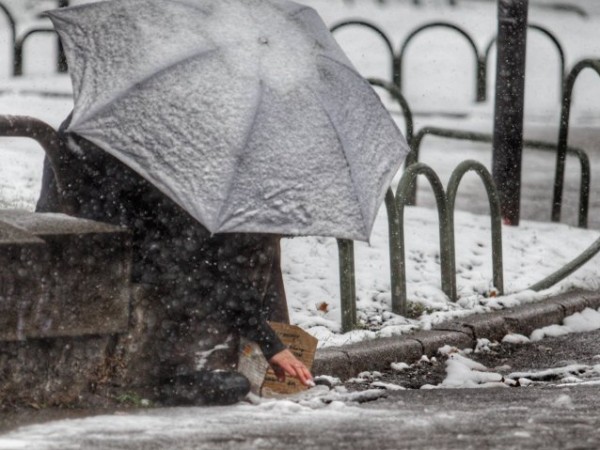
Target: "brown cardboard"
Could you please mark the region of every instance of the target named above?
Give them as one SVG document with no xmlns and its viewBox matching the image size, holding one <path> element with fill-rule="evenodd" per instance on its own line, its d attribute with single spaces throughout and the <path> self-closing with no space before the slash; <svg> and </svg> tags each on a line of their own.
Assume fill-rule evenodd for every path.
<svg viewBox="0 0 600 450">
<path fill-rule="evenodd" d="M 310 371 L 314 360 L 318 340 L 297 326 L 273 322 L 269 322 L 270 325 L 274 330 L 282 341 L 296 357 L 306 365 Z M 287 376 L 284 382 L 278 381 L 273 371 L 270 367 L 266 372 L 265 380 L 262 386 L 261 395 L 265 397 L 270 397 L 293 394 L 307 389 L 298 379 Z"/>
<path fill-rule="evenodd" d="M 240 352 L 237 370 L 249 379 L 252 393 L 266 397 L 282 396 L 296 393 L 307 389 L 298 379 L 287 376 L 284 382 L 278 381 L 273 371 L 264 357 L 257 343 L 242 339 L 240 345 Z M 310 369 L 312 368 L 318 340 L 307 333 L 299 327 L 282 323 L 270 322 L 269 324 L 292 353 Z"/>
</svg>

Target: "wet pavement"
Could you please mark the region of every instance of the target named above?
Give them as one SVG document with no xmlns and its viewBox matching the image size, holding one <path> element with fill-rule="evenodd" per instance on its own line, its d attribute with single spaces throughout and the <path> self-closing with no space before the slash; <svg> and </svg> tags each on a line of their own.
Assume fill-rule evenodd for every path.
<svg viewBox="0 0 600 450">
<path fill-rule="evenodd" d="M 129 415 L 100 416 L 79 421 L 61 422 L 31 427 L 0 437 L 0 448 L 71 449 L 274 449 L 362 449 L 443 448 L 462 449 L 501 448 L 506 449 L 597 448 L 600 441 L 600 414 L 598 410 L 597 386 L 559 388 L 481 389 L 424 391 L 420 390 L 389 393 L 388 397 L 374 402 L 354 405 L 332 404 L 316 409 L 280 402 L 274 405 L 252 406 L 247 405 L 227 408 L 177 408 L 156 410 Z"/>
<path fill-rule="evenodd" d="M 351 449 L 450 448 L 462 449 L 501 448 L 505 449 L 596 448 L 600 445 L 600 415 L 599 376 L 591 374 L 577 383 L 571 378 L 539 380 L 528 386 L 481 389 L 391 390 L 365 385 L 352 397 L 346 394 L 292 402 L 282 401 L 209 408 L 176 408 L 110 412 L 106 415 L 25 427 L 0 436 L 0 449 L 34 448 L 39 449 L 216 449 L 265 449 L 269 448 L 304 449 Z M 505 373 L 535 371 L 577 364 L 592 366 L 600 363 L 600 331 L 549 338 L 530 344 L 508 344 L 484 347 L 483 351 L 468 356 L 493 370 Z M 388 383 L 397 383 L 406 387 L 440 383 L 445 373 L 444 356 L 433 362 L 418 364 L 401 372 L 389 371 L 380 378 Z"/>
</svg>

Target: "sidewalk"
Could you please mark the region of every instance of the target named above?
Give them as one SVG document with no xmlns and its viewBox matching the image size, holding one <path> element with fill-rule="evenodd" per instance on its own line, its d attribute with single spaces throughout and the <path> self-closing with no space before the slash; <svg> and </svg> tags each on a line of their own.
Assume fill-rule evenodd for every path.
<svg viewBox="0 0 600 450">
<path fill-rule="evenodd" d="M 363 371 L 381 371 L 389 369 L 391 363 L 396 362 L 414 363 L 424 355 L 429 357 L 434 356 L 439 348 L 448 345 L 462 349 L 475 347 L 478 339 L 488 339 L 492 341 L 501 341 L 506 334 L 511 333 L 529 335 L 536 329 L 555 324 L 560 324 L 565 317 L 588 308 L 600 309 L 600 292 L 594 292 L 577 290 L 536 303 L 485 314 L 472 315 L 461 320 L 443 323 L 430 330 L 395 337 L 365 341 L 345 346 L 324 348 L 318 351 L 313 366 L 313 374 L 318 375 L 330 375 L 344 380 L 352 377 Z"/>
</svg>

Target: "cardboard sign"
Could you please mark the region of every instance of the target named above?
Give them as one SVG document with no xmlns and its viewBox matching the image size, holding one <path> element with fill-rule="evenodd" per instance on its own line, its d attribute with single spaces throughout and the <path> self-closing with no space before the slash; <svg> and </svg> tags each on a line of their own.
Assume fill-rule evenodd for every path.
<svg viewBox="0 0 600 450">
<path fill-rule="evenodd" d="M 243 339 L 241 345 L 238 371 L 243 374 L 250 380 L 252 392 L 263 397 L 273 397 L 293 394 L 307 389 L 298 379 L 286 375 L 285 382 L 280 382 L 264 357 L 257 344 Z M 282 341 L 295 356 L 306 365 L 309 370 L 312 368 L 318 340 L 297 326 L 273 322 L 269 322 L 270 325 Z"/>
</svg>

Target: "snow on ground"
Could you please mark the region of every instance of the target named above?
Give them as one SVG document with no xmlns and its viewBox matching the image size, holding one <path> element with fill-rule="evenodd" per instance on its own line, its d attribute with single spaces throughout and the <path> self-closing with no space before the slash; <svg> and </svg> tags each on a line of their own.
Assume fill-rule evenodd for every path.
<svg viewBox="0 0 600 450">
<path fill-rule="evenodd" d="M 67 420 L 25 427 L 0 437 L 0 450 L 9 449 L 65 450 L 86 448 L 86 443 L 92 443 L 100 448 L 166 448 L 173 443 L 190 442 L 190 448 L 217 448 L 231 437 L 231 430 L 243 438 L 236 444 L 243 448 L 273 448 L 268 435 L 284 430 L 291 435 L 296 430 L 305 430 L 313 428 L 315 423 L 330 424 L 332 429 L 346 422 L 355 421 L 364 416 L 366 411 L 337 401 L 329 402 L 313 401 L 295 402 L 284 400 L 273 400 L 254 405 L 237 405 L 233 407 L 211 407 L 209 412 L 204 408 L 186 408 L 156 409 L 118 415 L 103 415 L 81 419 Z M 384 410 L 369 411 L 369 416 L 385 418 L 390 413 Z M 193 441 L 193 437 L 199 437 L 198 442 Z M 227 438 L 219 440 L 220 435 Z"/>
<path fill-rule="evenodd" d="M 595 259 L 554 288 L 540 294 L 525 290 L 576 256 L 599 236 L 597 231 L 582 230 L 564 225 L 524 222 L 517 228 L 503 227 L 505 296 L 495 297 L 492 284 L 489 218 L 458 211 L 456 217 L 457 278 L 460 300 L 452 304 L 441 291 L 436 211 L 416 207 L 406 210 L 406 224 L 408 297 L 418 318 L 408 319 L 390 313 L 389 263 L 386 216 L 382 207 L 369 244 L 356 243 L 357 294 L 358 316 L 363 329 L 340 335 L 340 317 L 337 246 L 334 238 L 287 238 L 283 243 L 283 269 L 292 320 L 320 339 L 320 346 L 332 346 L 374 337 L 403 333 L 415 328 L 425 328 L 447 319 L 533 301 L 574 288 L 599 289 L 600 258 Z M 474 104 L 474 64 L 465 43 L 447 31 L 439 30 L 420 36 L 408 50 L 404 74 L 407 97 L 416 113 L 416 128 L 426 125 L 454 126 L 477 131 L 492 131 L 492 101 Z M 376 9 L 370 1 L 355 2 L 354 6 L 332 0 L 307 0 L 303 2 L 316 8 L 329 25 L 347 18 L 365 18 L 379 25 L 390 34 L 396 49 L 412 29 L 431 20 L 444 20 L 461 25 L 473 35 L 481 51 L 495 32 L 495 3 L 460 2 L 459 7 L 449 7 L 445 1 L 429 2 L 428 6 L 414 9 L 409 2 L 392 2 Z M 0 66 L 0 114 L 22 114 L 37 117 L 56 127 L 72 108 L 68 76 L 51 74 L 54 58 L 53 41 L 39 37 L 26 48 L 25 77 L 18 79 L 9 78 L 7 64 Z M 40 183 L 43 153 L 34 142 L 21 139 L 1 139 L 0 206 L 33 209 Z M 530 33 L 527 75 L 526 124 L 557 125 L 559 112 L 558 91 L 558 58 L 554 48 L 538 34 Z M 565 48 L 568 66 L 582 58 L 600 54 L 596 36 L 600 17 L 582 18 L 576 15 L 531 8 L 530 22 L 545 25 L 558 35 Z M 354 28 L 339 31 L 335 36 L 363 75 L 389 79 L 390 69 L 383 47 L 370 32 Z M 446 177 L 457 159 L 477 158 L 489 166 L 489 154 L 478 151 L 472 143 L 451 144 L 433 139 L 427 149 L 427 161 Z M 576 86 L 572 120 L 580 124 L 596 126 L 600 123 L 600 112 L 596 100 L 600 93 L 600 84 L 593 74 L 583 74 Z M 0 58 L 8 62 L 7 36 L 0 27 Z M 493 75 L 495 55 L 492 51 L 488 73 Z M 396 114 L 400 128 L 404 129 L 402 117 Z M 455 117 L 431 113 L 459 113 Z"/>
<path fill-rule="evenodd" d="M 577 384 L 600 384 L 600 364 L 589 365 L 583 364 L 572 364 L 541 370 L 522 372 L 513 372 L 505 376 L 468 357 L 472 353 L 491 351 L 489 348 L 500 344 L 484 339 L 480 339 L 475 349 L 465 349 L 461 350 L 447 345 L 439 349 L 438 353 L 449 356 L 446 362 L 446 378 L 438 385 L 424 385 L 420 389 L 463 388 L 481 388 L 527 386 L 552 380 L 558 386 Z M 600 329 L 600 310 L 587 308 L 564 318 L 562 325 L 553 325 L 534 330 L 530 337 L 517 334 L 508 334 L 503 338 L 502 343 L 522 344 L 540 340 L 548 336 L 560 336 L 565 334 L 587 332 Z M 412 367 L 402 363 L 393 363 L 391 368 L 400 367 L 404 369 Z M 368 378 L 367 374 L 363 372 L 361 382 Z"/>
</svg>

